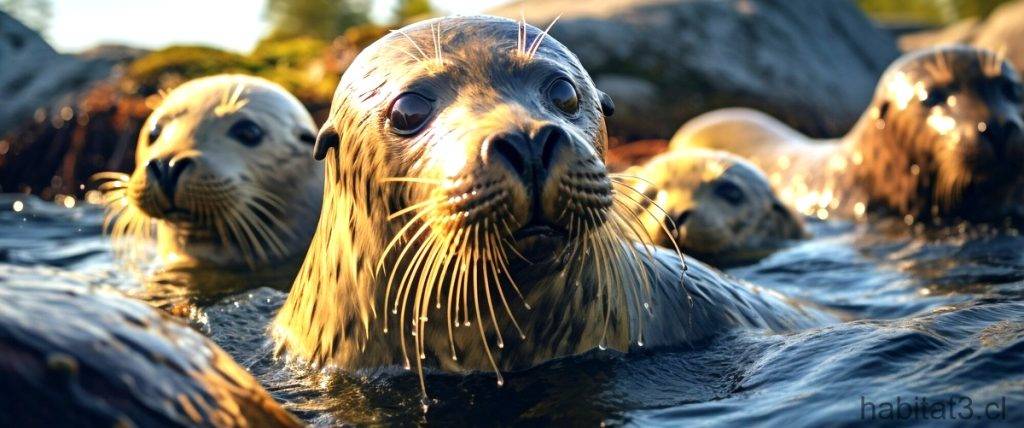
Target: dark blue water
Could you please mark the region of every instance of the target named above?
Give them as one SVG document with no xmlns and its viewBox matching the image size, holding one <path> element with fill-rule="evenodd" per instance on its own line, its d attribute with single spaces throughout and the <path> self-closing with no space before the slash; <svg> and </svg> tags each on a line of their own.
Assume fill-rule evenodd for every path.
<svg viewBox="0 0 1024 428">
<path fill-rule="evenodd" d="M 264 331 L 286 294 L 265 287 L 224 299 L 195 316 L 191 321 L 253 372 L 276 397 L 304 419 L 320 424 L 422 422 L 467 425 L 551 423 L 581 425 L 611 424 L 646 425 L 850 425 L 867 423 L 1024 425 L 1024 240 L 1013 231 L 969 227 L 927 232 L 877 222 L 873 225 L 834 222 L 811 224 L 816 237 L 780 252 L 756 265 L 730 270 L 731 274 L 835 310 L 846 322 L 786 335 L 741 330 L 698 349 L 684 348 L 626 355 L 605 350 L 555 361 L 527 371 L 507 374 L 505 386 L 498 388 L 492 374 L 462 375 L 432 373 L 427 386 L 436 401 L 425 415 L 421 410 L 415 374 L 393 368 L 331 376 L 318 372 L 303 372 L 273 358 Z M 118 267 L 100 230 L 102 212 L 91 206 L 65 207 L 20 196 L 0 196 L 0 273 L 14 265 L 30 265 L 54 273 L 55 282 L 72 275 L 83 282 L 113 285 L 128 291 L 138 287 L 138 280 Z M 16 200 L 20 201 L 21 212 L 12 210 Z"/>
</svg>

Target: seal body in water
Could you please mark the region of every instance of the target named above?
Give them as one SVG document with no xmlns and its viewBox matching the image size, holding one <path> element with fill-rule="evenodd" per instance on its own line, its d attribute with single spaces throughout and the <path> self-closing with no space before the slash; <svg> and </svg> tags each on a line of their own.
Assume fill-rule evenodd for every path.
<svg viewBox="0 0 1024 428">
<path fill-rule="evenodd" d="M 784 247 L 789 243 L 807 236 L 801 216 L 780 201 L 760 169 L 739 157 L 726 152 L 693 148 L 681 148 L 655 156 L 643 165 L 627 170 L 627 174 L 634 175 L 640 180 L 634 186 L 657 206 L 652 210 L 644 204 L 651 214 L 642 218 L 645 228 L 656 244 L 670 248 L 675 243 L 687 254 L 718 267 L 726 267 L 752 263 Z"/>
<path fill-rule="evenodd" d="M 110 227 L 118 254 L 131 261 L 147 260 L 146 243 L 156 234 L 158 267 L 163 273 L 186 272 L 196 276 L 191 282 L 200 287 L 215 288 L 235 280 L 216 281 L 218 277 L 228 278 L 232 272 L 258 277 L 257 272 L 286 285 L 290 283 L 313 234 L 322 194 L 322 166 L 310 158 L 316 131 L 313 121 L 301 103 L 281 87 L 263 79 L 240 75 L 219 75 L 189 81 L 168 93 L 146 122 L 138 140 L 135 171 L 131 174 L 104 173 L 99 176 L 112 223 Z M 272 279 L 260 285 L 275 284 Z"/>
<path fill-rule="evenodd" d="M 10 276 L 0 281 L 0 365 L 0 424 L 7 426 L 266 426 L 301 426 L 293 416 L 279 406 L 248 372 L 215 344 L 180 321 L 173 319 L 141 302 L 123 297 L 117 292 L 83 282 L 76 276 L 45 268 L 24 268 L 7 265 L 1 269 Z"/>
<path fill-rule="evenodd" d="M 603 160 L 607 142 L 604 117 L 614 109 L 569 50 L 534 27 L 501 18 L 472 16 L 443 18 L 416 23 L 385 36 L 360 53 L 342 77 L 327 122 L 319 133 L 314 155 L 327 160 L 324 205 L 313 244 L 272 329 L 280 350 L 318 365 L 355 369 L 400 365 L 420 371 L 427 365 L 451 371 L 524 369 L 560 356 L 577 354 L 598 347 L 619 349 L 696 344 L 739 326 L 786 330 L 813 324 L 815 315 L 773 293 L 733 280 L 696 261 L 686 271 L 679 253 L 652 246 L 633 210 L 641 195 L 607 172 Z"/>
<path fill-rule="evenodd" d="M 701 115 L 682 127 L 672 139 L 671 147 L 703 147 L 729 151 L 748 158 L 764 170 L 785 201 L 792 202 L 798 210 L 825 218 L 832 212 L 856 216 L 878 209 L 902 215 L 908 224 L 919 221 L 942 224 L 963 220 L 981 222 L 1022 221 L 1024 170 L 1024 129 L 1021 81 L 1011 64 L 993 52 L 965 46 L 950 46 L 909 53 L 890 66 L 879 81 L 873 101 L 853 129 L 839 141 L 813 141 L 767 115 L 747 109 L 726 109 Z"/>
</svg>

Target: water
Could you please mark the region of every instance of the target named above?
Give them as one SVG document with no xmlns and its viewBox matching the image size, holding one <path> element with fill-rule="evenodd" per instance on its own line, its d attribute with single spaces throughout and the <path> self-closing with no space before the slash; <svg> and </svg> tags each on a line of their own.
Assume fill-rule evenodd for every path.
<svg viewBox="0 0 1024 428">
<path fill-rule="evenodd" d="M 315 371 L 300 372 L 273 358 L 264 331 L 286 294 L 266 287 L 224 298 L 191 321 L 253 372 L 274 395 L 300 417 L 315 423 L 392 423 L 409 421 L 469 425 L 553 423 L 570 424 L 706 425 L 768 423 L 775 425 L 857 424 L 870 419 L 905 417 L 916 423 L 980 422 L 991 425 L 1021 426 L 1024 416 L 1024 238 L 1011 231 L 991 231 L 978 227 L 925 233 L 892 224 L 812 223 L 815 238 L 789 248 L 757 264 L 731 270 L 731 274 L 835 310 L 846 322 L 786 335 L 741 330 L 698 349 L 683 348 L 625 355 L 606 350 L 554 361 L 528 371 L 506 374 L 504 387 L 497 387 L 493 374 L 460 375 L 433 373 L 428 376 L 428 388 L 435 400 L 426 414 L 422 413 L 415 373 L 392 368 L 330 377 Z M 0 196 L 0 274 L 6 265 L 31 265 L 132 291 L 137 281 L 117 267 L 107 241 L 99 234 L 103 214 L 94 206 L 65 207 L 20 196 Z M 13 212 L 14 200 L 22 201 L 20 212 Z"/>
</svg>

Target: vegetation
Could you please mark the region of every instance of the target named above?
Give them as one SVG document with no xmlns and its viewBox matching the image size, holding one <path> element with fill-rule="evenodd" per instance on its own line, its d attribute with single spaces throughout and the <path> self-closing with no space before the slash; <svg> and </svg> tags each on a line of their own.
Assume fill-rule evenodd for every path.
<svg viewBox="0 0 1024 428">
<path fill-rule="evenodd" d="M 271 24 L 272 29 L 268 39 L 273 40 L 288 39 L 302 36 L 306 36 L 326 40 L 330 40 L 344 33 L 348 28 L 369 22 L 368 15 L 369 5 L 367 1 L 361 0 L 268 0 L 265 14 Z"/>
<path fill-rule="evenodd" d="M 196 46 L 174 46 L 147 54 L 131 63 L 127 70 L 127 76 L 140 86 L 140 91 L 145 94 L 155 93 L 159 89 L 174 86 L 182 81 L 206 75 L 229 72 L 236 73 L 255 73 L 259 68 L 259 64 L 245 56 L 210 47 Z"/>
<path fill-rule="evenodd" d="M 1011 0 L 864 0 L 857 0 L 858 5 L 870 15 L 875 18 L 883 21 L 898 22 L 918 22 L 936 25 L 945 24 L 969 17 L 984 17 L 1001 4 Z"/>
<path fill-rule="evenodd" d="M 401 24 L 409 21 L 415 18 L 432 14 L 433 10 L 429 0 L 398 0 L 393 12 L 393 21 L 397 24 Z"/>
</svg>

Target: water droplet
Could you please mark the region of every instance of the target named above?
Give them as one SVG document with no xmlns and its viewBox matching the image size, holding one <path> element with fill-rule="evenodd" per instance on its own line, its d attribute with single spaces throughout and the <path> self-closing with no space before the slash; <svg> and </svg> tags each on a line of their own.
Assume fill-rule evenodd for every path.
<svg viewBox="0 0 1024 428">
<path fill-rule="evenodd" d="M 503 349 L 504 348 L 504 344 L 503 342 L 499 342 L 497 345 L 499 349 Z"/>
<path fill-rule="evenodd" d="M 524 302 L 524 305 L 527 310 L 532 310 L 532 306 L 529 304 Z"/>
<path fill-rule="evenodd" d="M 499 387 L 504 385 L 504 380 L 503 378 L 499 376 L 497 379 L 497 384 Z"/>
<path fill-rule="evenodd" d="M 639 347 L 643 347 L 644 345 L 644 344 L 642 340 L 639 340 L 638 339 L 637 344 Z"/>
<path fill-rule="evenodd" d="M 599 349 L 603 351 L 608 349 L 604 343 L 600 343 L 598 346 Z"/>
</svg>

